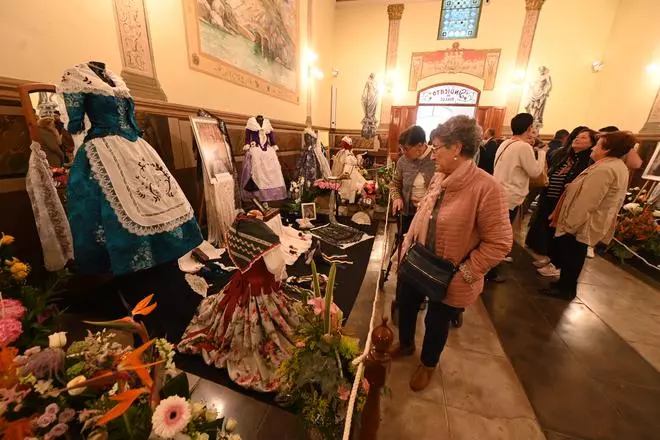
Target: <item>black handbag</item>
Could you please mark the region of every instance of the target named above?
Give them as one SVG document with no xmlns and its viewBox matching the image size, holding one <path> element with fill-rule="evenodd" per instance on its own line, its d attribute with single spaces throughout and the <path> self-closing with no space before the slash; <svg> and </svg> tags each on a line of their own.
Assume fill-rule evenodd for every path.
<svg viewBox="0 0 660 440">
<path fill-rule="evenodd" d="M 413 286 L 420 293 L 433 302 L 441 302 L 446 296 L 448 287 L 453 277 L 459 269 L 453 263 L 438 256 L 427 248 L 419 243 L 413 243 L 406 253 L 400 265 L 398 272 L 398 281 Z"/>
</svg>

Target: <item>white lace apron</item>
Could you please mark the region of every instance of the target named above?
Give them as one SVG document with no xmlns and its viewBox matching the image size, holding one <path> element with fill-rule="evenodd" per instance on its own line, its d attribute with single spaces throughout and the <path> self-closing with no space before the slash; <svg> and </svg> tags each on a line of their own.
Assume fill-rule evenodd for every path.
<svg viewBox="0 0 660 440">
<path fill-rule="evenodd" d="M 120 136 L 106 136 L 90 140 L 85 145 L 87 154 L 93 174 L 123 227 L 134 235 L 151 235 L 170 231 L 178 227 L 193 217 L 193 210 L 180 187 L 158 155 L 148 143 L 139 137 L 134 143 Z"/>
</svg>

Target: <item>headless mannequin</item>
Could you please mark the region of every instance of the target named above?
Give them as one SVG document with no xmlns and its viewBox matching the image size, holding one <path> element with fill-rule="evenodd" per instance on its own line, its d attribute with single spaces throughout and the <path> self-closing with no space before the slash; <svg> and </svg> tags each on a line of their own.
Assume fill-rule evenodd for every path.
<svg viewBox="0 0 660 440">
<path fill-rule="evenodd" d="M 256 120 L 260 126 L 263 126 L 264 118 L 262 115 L 257 115 L 256 118 Z"/>
<path fill-rule="evenodd" d="M 92 71 L 104 81 L 112 87 L 115 87 L 114 81 L 108 77 L 105 69 L 106 67 L 105 63 L 96 61 L 89 61 L 88 65 Z"/>
</svg>

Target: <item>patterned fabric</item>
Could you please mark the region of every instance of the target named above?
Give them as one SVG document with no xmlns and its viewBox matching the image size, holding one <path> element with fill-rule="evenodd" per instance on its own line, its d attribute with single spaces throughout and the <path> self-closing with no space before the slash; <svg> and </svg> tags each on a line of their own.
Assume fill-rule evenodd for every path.
<svg viewBox="0 0 660 440">
<path fill-rule="evenodd" d="M 243 387 L 265 392 L 277 391 L 280 384 L 277 372 L 282 362 L 289 358 L 293 346 L 292 342 L 294 333 L 300 323 L 295 307 L 297 302 L 285 295 L 280 289 L 280 285 L 266 267 L 263 259 L 257 259 L 247 272 L 236 271 L 229 283 L 216 295 L 209 296 L 202 301 L 195 316 L 187 328 L 182 339 L 177 348 L 181 352 L 191 354 L 201 354 L 205 362 L 218 368 L 226 368 L 229 376 L 232 380 Z"/>
<path fill-rule="evenodd" d="M 241 272 L 246 272 L 255 261 L 263 256 L 266 252 L 270 250 L 280 243 L 279 237 L 261 220 L 254 218 L 244 216 L 240 216 L 229 229 L 229 233 L 227 239 L 229 256 Z"/>
<path fill-rule="evenodd" d="M 85 274 L 103 273 L 110 270 L 117 276 L 156 266 L 163 263 L 175 260 L 197 246 L 202 242 L 202 236 L 195 218 L 189 220 L 180 226 L 170 231 L 157 234 L 140 236 L 132 234 L 122 226 L 114 210 L 108 202 L 97 180 L 93 178 L 90 165 L 84 146 L 78 151 L 69 176 L 67 213 L 72 229 L 75 259 L 80 271 Z"/>
<path fill-rule="evenodd" d="M 31 146 L 32 151 L 29 162 L 29 168 L 26 177 L 26 188 L 31 202 L 36 225 L 42 247 L 45 268 L 49 271 L 56 271 L 64 268 L 67 262 L 73 259 L 73 247 L 70 226 L 56 188 L 53 181 L 51 169 L 44 153 L 37 142 L 33 142 Z"/>
<path fill-rule="evenodd" d="M 260 126 L 255 117 L 251 117 L 248 121 L 246 126 L 244 151 L 246 149 L 241 176 L 240 184 L 242 198 L 249 201 L 255 198 L 261 201 L 283 200 L 287 197 L 287 193 L 281 167 L 276 153 L 278 149 L 272 127 L 268 119 L 264 119 Z"/>
<path fill-rule="evenodd" d="M 68 215 L 72 230 L 75 260 L 83 274 L 95 274 L 111 270 L 116 276 L 152 267 L 178 258 L 201 243 L 202 238 L 191 207 L 180 188 L 151 146 L 139 137 L 141 133 L 134 116 L 134 105 L 127 87 L 121 78 L 109 70 L 104 71 L 109 82 L 104 81 L 84 63 L 66 71 L 57 90 L 64 96 L 69 131 L 73 134 L 85 131 L 85 115 L 91 123 L 82 146 L 77 150 L 68 183 Z"/>
</svg>

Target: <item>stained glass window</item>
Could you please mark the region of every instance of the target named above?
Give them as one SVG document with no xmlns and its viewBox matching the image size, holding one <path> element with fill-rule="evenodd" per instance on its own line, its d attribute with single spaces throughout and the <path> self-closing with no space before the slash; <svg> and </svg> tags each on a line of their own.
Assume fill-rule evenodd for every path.
<svg viewBox="0 0 660 440">
<path fill-rule="evenodd" d="M 477 34 L 482 4 L 482 0 L 443 0 L 438 35 L 438 40 L 476 38 Z"/>
</svg>

